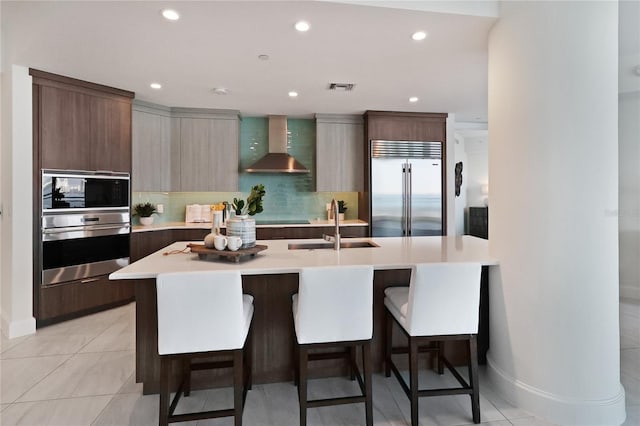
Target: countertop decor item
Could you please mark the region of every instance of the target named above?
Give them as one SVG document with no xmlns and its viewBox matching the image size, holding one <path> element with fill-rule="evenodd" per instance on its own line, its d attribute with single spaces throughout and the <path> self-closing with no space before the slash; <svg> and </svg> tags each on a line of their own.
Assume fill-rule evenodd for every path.
<svg viewBox="0 0 640 426">
<path fill-rule="evenodd" d="M 251 218 L 247 215 L 236 215 L 227 221 L 226 228 L 226 233 L 228 237 L 235 236 L 239 237 L 242 241 L 241 250 L 255 246 L 256 242 L 256 228 L 255 219 Z"/>
<path fill-rule="evenodd" d="M 133 215 L 139 216 L 140 224 L 147 226 L 153 224 L 153 219 L 152 215 L 157 212 L 156 206 L 149 202 L 144 203 L 139 203 L 133 206 L 133 211 L 134 211 Z"/>
<path fill-rule="evenodd" d="M 223 259 L 231 260 L 238 264 L 242 257 L 249 256 L 253 258 L 259 252 L 267 249 L 269 247 L 265 245 L 254 245 L 253 247 L 245 249 L 240 249 L 235 251 L 223 250 L 218 250 L 214 248 L 208 248 L 203 245 L 195 244 L 191 244 L 186 245 L 191 249 L 191 253 L 197 253 L 200 260 L 209 260 L 218 258 Z"/>
<path fill-rule="evenodd" d="M 256 245 L 255 220 L 251 217 L 263 211 L 262 200 L 266 192 L 263 184 L 253 186 L 245 204 L 244 200 L 236 198 L 233 199 L 232 207 L 236 215 L 228 220 L 226 224 L 227 228 L 227 236 L 239 236 L 242 241 L 241 249 L 245 249 L 253 247 Z"/>
<path fill-rule="evenodd" d="M 247 214 L 251 216 L 263 212 L 262 199 L 266 193 L 264 186 L 265 185 L 260 184 L 253 186 L 249 195 L 246 202 L 246 207 L 245 205 L 245 201 L 241 199 L 234 198 L 232 205 L 234 211 L 237 216 L 245 215 Z"/>
</svg>

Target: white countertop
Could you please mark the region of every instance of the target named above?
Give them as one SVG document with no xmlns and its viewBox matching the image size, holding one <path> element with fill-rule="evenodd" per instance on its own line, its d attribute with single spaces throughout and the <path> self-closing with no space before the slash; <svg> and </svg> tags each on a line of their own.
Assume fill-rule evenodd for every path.
<svg viewBox="0 0 640 426">
<path fill-rule="evenodd" d="M 209 222 L 190 223 L 182 222 L 167 222 L 163 223 L 155 223 L 148 226 L 136 225 L 132 227 L 132 232 L 143 232 L 160 230 L 179 229 L 211 229 L 213 223 Z M 314 227 L 335 226 L 333 221 L 324 220 L 314 221 L 304 224 L 257 224 L 256 227 L 261 228 L 303 227 Z M 357 220 L 348 220 L 340 221 L 340 227 L 359 226 L 366 226 L 369 224 L 364 221 L 355 219 Z M 225 229 L 225 224 L 220 227 Z"/>
<path fill-rule="evenodd" d="M 257 244 L 268 246 L 268 249 L 259 253 L 254 257 L 244 257 L 238 264 L 226 259 L 200 260 L 196 254 L 185 253 L 162 255 L 167 252 L 185 249 L 188 242 L 177 242 L 111 274 L 109 278 L 113 280 L 155 278 L 158 273 L 211 270 L 238 270 L 245 275 L 254 275 L 288 273 L 298 273 L 302 267 L 319 266 L 352 265 L 373 265 L 375 269 L 405 269 L 416 263 L 465 262 L 479 262 L 485 265 L 496 265 L 498 261 L 489 255 L 487 240 L 469 236 L 452 236 L 448 237 L 403 237 L 365 238 L 343 238 L 343 241 L 355 241 L 372 240 L 381 247 L 367 248 L 349 248 L 336 251 L 329 249 L 301 250 L 288 250 L 288 243 L 293 242 L 303 243 L 324 241 L 320 239 L 258 241 Z M 200 245 L 202 241 L 193 241 Z"/>
</svg>

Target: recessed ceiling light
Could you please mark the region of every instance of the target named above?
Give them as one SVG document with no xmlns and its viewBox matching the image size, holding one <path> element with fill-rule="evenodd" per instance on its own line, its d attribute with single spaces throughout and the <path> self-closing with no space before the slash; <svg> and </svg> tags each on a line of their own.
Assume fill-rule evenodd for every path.
<svg viewBox="0 0 640 426">
<path fill-rule="evenodd" d="M 177 11 L 170 9 L 165 9 L 161 11 L 164 18 L 171 21 L 175 21 L 179 19 L 181 17 L 180 16 Z"/>
<path fill-rule="evenodd" d="M 415 103 L 416 102 L 419 100 L 417 96 L 416 98 L 414 95 L 414 97 L 410 97 L 409 100 L 409 102 Z"/>
<path fill-rule="evenodd" d="M 294 98 L 298 96 L 298 93 L 294 91 L 290 91 L 288 94 L 290 98 L 291 97 Z"/>
<path fill-rule="evenodd" d="M 218 87 L 220 88 L 214 88 L 213 91 L 216 95 L 225 95 L 229 94 L 229 89 L 222 87 Z"/>
<path fill-rule="evenodd" d="M 269 56 L 266 54 L 260 54 L 258 57 L 258 59 L 263 61 L 267 61 L 269 60 Z"/>
<path fill-rule="evenodd" d="M 295 25 L 295 29 L 300 32 L 305 32 L 309 30 L 310 29 L 310 25 L 305 21 L 298 21 Z"/>
<path fill-rule="evenodd" d="M 162 87 L 162 85 L 158 83 L 151 83 L 150 86 L 152 88 L 158 90 L 156 89 L 161 89 Z"/>
<path fill-rule="evenodd" d="M 412 34 L 412 39 L 416 41 L 420 41 L 425 39 L 427 37 L 427 33 L 423 31 L 418 31 Z"/>
</svg>

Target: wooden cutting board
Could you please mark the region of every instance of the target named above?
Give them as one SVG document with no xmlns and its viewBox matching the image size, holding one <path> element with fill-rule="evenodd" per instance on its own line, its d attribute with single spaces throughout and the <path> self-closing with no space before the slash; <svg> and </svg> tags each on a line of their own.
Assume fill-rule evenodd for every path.
<svg viewBox="0 0 640 426">
<path fill-rule="evenodd" d="M 255 257 L 256 254 L 268 248 L 266 245 L 256 245 L 252 247 L 235 251 L 225 250 L 218 250 L 214 248 L 208 248 L 201 244 L 194 244 L 190 243 L 186 246 L 189 247 L 192 253 L 198 254 L 199 259 L 206 260 L 224 259 L 228 260 L 232 260 L 237 263 L 239 262 L 241 258 L 246 256 Z"/>
</svg>

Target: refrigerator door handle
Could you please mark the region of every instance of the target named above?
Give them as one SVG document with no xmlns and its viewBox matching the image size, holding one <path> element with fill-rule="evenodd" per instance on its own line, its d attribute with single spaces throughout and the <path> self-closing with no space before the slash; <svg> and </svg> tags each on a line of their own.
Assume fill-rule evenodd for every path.
<svg viewBox="0 0 640 426">
<path fill-rule="evenodd" d="M 407 198 L 407 235 L 412 235 L 412 168 L 411 163 L 408 163 L 407 176 L 408 181 Z"/>
<path fill-rule="evenodd" d="M 406 222 L 406 201 L 407 187 L 406 170 L 406 166 L 404 163 L 402 166 L 402 214 L 401 218 L 402 234 L 403 236 L 407 235 Z"/>
</svg>

